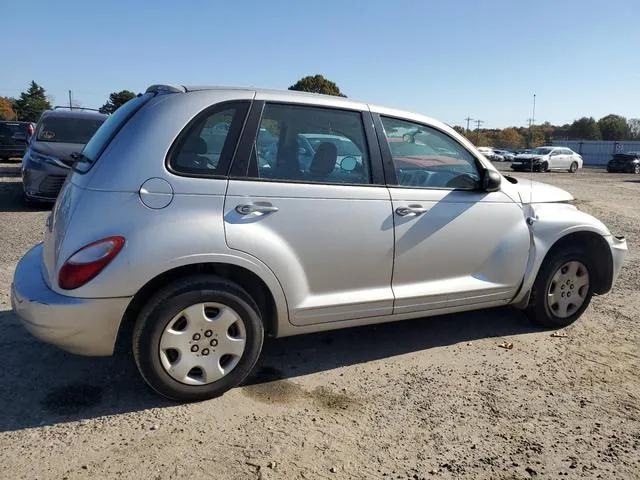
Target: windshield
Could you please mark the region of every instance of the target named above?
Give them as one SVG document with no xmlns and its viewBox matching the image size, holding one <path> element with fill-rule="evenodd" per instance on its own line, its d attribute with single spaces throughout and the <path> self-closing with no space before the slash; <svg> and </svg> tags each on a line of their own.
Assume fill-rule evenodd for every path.
<svg viewBox="0 0 640 480">
<path fill-rule="evenodd" d="M 552 148 L 548 148 L 540 147 L 538 148 L 536 148 L 530 153 L 540 155 L 545 155 L 549 154 L 552 150 Z"/>
<path fill-rule="evenodd" d="M 326 142 L 334 144 L 337 148 L 337 156 L 361 156 L 362 154 L 356 145 L 351 141 L 343 137 L 314 137 L 305 135 L 305 136 L 312 146 L 314 150 L 317 150 L 320 144 Z"/>
<path fill-rule="evenodd" d="M 104 119 L 64 117 L 48 116 L 43 119 L 36 137 L 38 141 L 63 143 L 86 144 L 104 121 Z"/>
</svg>

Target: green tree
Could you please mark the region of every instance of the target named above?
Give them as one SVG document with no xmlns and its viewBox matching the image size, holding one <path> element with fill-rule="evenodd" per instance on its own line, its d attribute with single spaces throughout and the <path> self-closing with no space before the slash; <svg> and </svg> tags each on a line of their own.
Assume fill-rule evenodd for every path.
<svg viewBox="0 0 640 480">
<path fill-rule="evenodd" d="M 306 76 L 300 79 L 293 85 L 289 87 L 289 90 L 299 91 L 323 94 L 337 96 L 346 97 L 346 95 L 342 94 L 338 86 L 333 82 L 327 79 L 323 76 L 319 74 L 312 76 Z"/>
<path fill-rule="evenodd" d="M 51 103 L 47 100 L 44 88 L 39 85 L 34 81 L 32 81 L 27 92 L 22 92 L 19 98 L 14 102 L 14 109 L 17 115 L 17 119 L 21 121 L 26 121 L 37 122 L 41 116 L 42 112 L 51 108 Z"/>
<path fill-rule="evenodd" d="M 128 101 L 136 97 L 136 95 L 134 92 L 127 90 L 123 90 L 119 92 L 114 92 L 109 95 L 109 100 L 98 110 L 102 113 L 110 114 L 114 112 L 121 106 Z"/>
<path fill-rule="evenodd" d="M 627 122 L 626 118 L 615 114 L 610 114 L 600 119 L 598 123 L 602 136 L 602 140 L 627 140 L 631 138 L 631 130 Z"/>
<path fill-rule="evenodd" d="M 571 124 L 567 132 L 567 136 L 572 139 L 589 140 L 600 140 L 602 137 L 599 125 L 593 117 L 582 117 Z"/>
<path fill-rule="evenodd" d="M 628 124 L 630 129 L 631 135 L 631 139 L 636 140 L 640 140 L 640 118 L 634 118 L 628 120 Z"/>
<path fill-rule="evenodd" d="M 522 135 L 513 127 L 509 127 L 504 129 L 499 132 L 495 145 L 499 147 L 508 148 L 521 148 L 524 144 L 524 139 Z"/>
<path fill-rule="evenodd" d="M 466 132 L 465 128 L 457 125 L 454 125 L 452 128 L 458 133 L 465 136 Z"/>
<path fill-rule="evenodd" d="M 4 97 L 0 97 L 0 120 L 16 120 L 17 115 L 13 108 L 13 102 L 10 98 Z"/>
</svg>

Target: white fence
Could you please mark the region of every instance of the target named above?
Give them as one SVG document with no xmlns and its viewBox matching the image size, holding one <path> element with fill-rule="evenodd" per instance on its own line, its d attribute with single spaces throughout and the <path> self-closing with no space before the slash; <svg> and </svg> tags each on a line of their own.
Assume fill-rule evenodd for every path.
<svg viewBox="0 0 640 480">
<path fill-rule="evenodd" d="M 640 141 L 592 141 L 570 140 L 554 140 L 552 145 L 567 147 L 578 153 L 582 156 L 585 165 L 606 165 L 614 153 L 621 153 L 631 151 L 640 151 Z"/>
</svg>

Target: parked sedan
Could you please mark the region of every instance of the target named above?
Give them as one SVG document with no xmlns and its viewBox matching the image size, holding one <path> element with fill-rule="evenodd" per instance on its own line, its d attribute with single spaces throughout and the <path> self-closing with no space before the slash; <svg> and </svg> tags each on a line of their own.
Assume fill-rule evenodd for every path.
<svg viewBox="0 0 640 480">
<path fill-rule="evenodd" d="M 515 154 L 507 150 L 503 150 L 495 149 L 494 150 L 495 153 L 502 156 L 504 160 L 504 161 L 508 161 L 510 162 L 514 160 L 515 158 Z"/>
<path fill-rule="evenodd" d="M 43 113 L 22 162 L 23 197 L 25 204 L 50 203 L 54 202 L 71 167 L 75 161 L 73 154 L 80 152 L 107 117 L 107 115 L 96 112 L 77 109 L 67 110 L 57 108 Z"/>
<path fill-rule="evenodd" d="M 119 338 L 128 344 L 142 377 L 161 395 L 184 402 L 213 398 L 242 383 L 256 367 L 266 336 L 279 337 L 508 305 L 522 309 L 533 322 L 556 329 L 570 325 L 584 313 L 593 297 L 611 291 L 627 252 L 625 238 L 613 235 L 600 221 L 575 207 L 570 193 L 550 185 L 504 177 L 469 141 L 445 124 L 424 116 L 341 98 L 240 88 L 155 86 L 123 105 L 108 118 L 83 149 L 46 223 L 44 241 L 28 251 L 16 266 L 11 293 L 12 307 L 26 329 L 41 339 L 80 355 L 111 355 Z M 273 137 L 275 163 L 259 161 L 256 144 L 260 137 Z M 309 169 L 300 169 L 300 135 L 315 146 Z M 227 117 L 231 126 L 212 142 L 210 126 Z M 30 353 L 37 362 L 38 349 L 30 344 Z"/>
<path fill-rule="evenodd" d="M 492 148 L 490 147 L 478 147 L 477 150 L 487 158 L 492 161 L 504 161 L 504 157 Z"/>
<path fill-rule="evenodd" d="M 511 165 L 512 170 L 544 172 L 555 170 L 567 171 L 573 173 L 583 166 L 583 161 L 581 156 L 568 148 L 562 147 L 539 147 L 532 150 L 531 153 L 517 155 Z"/>
<path fill-rule="evenodd" d="M 607 165 L 607 172 L 623 172 L 640 174 L 640 152 L 625 152 L 627 153 L 614 154 L 612 158 Z"/>
</svg>

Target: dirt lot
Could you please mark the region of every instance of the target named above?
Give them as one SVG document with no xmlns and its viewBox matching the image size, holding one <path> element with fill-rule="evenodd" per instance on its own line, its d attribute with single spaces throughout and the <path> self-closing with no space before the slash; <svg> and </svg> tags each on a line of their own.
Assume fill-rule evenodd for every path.
<svg viewBox="0 0 640 480">
<path fill-rule="evenodd" d="M 174 405 L 153 395 L 139 379 L 126 351 L 111 358 L 84 358 L 71 355 L 34 340 L 11 314 L 8 295 L 11 278 L 17 260 L 29 247 L 41 239 L 46 213 L 21 207 L 18 164 L 0 164 L 0 317 L 4 358 L 0 376 L 0 478 L 7 479 L 119 478 L 132 479 L 212 478 L 219 479 L 469 478 L 506 479 L 551 478 L 640 478 L 640 252 L 640 177 L 586 169 L 575 175 L 561 173 L 535 174 L 535 178 L 568 189 L 580 200 L 580 208 L 601 218 L 614 232 L 627 235 L 631 252 L 613 293 L 595 299 L 581 320 L 567 330 L 567 338 L 550 337 L 551 332 L 533 328 L 521 312 L 508 308 L 268 341 L 259 372 L 248 384 L 215 400 L 192 405 Z M 502 341 L 513 342 L 512 351 L 497 347 Z"/>
</svg>

